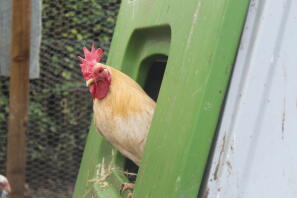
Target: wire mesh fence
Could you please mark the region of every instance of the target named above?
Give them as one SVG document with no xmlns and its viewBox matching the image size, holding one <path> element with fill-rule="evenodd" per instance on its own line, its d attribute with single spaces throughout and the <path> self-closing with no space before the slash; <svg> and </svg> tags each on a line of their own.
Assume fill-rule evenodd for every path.
<svg viewBox="0 0 297 198">
<path fill-rule="evenodd" d="M 92 114 L 92 100 L 89 94 L 82 77 L 77 56 L 82 54 L 82 47 L 85 45 L 90 47 L 93 40 L 96 47 L 101 47 L 105 52 L 105 59 L 109 48 L 118 11 L 121 0 L 43 0 L 42 11 L 42 39 L 40 51 L 40 78 L 36 79 L 30 80 L 30 91 L 29 114 L 27 141 L 28 147 L 27 156 L 26 179 L 26 192 L 25 197 L 30 198 L 41 198 L 45 197 L 58 198 L 71 197 L 75 181 L 78 171 Z M 6 168 L 6 156 L 8 109 L 9 85 L 9 78 L 0 76 L 0 172 L 5 172 Z"/>
</svg>

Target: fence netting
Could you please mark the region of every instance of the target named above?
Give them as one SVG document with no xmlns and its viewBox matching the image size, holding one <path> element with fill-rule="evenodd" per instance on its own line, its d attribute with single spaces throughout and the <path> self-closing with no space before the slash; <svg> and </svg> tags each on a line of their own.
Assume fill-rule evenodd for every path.
<svg viewBox="0 0 297 198">
<path fill-rule="evenodd" d="M 89 126 L 91 122 L 92 112 L 92 100 L 86 87 L 81 73 L 77 56 L 82 54 L 83 45 L 90 47 L 93 41 L 96 47 L 101 47 L 105 52 L 102 62 L 105 62 L 110 45 L 115 23 L 121 0 L 42 0 L 42 38 L 40 50 L 40 78 L 30 80 L 29 120 L 28 124 L 27 143 L 26 191 L 25 198 L 60 198 L 71 197 L 79 168 Z M 9 77 L 0 76 L 0 173 L 6 173 L 6 156 L 9 92 Z"/>
</svg>

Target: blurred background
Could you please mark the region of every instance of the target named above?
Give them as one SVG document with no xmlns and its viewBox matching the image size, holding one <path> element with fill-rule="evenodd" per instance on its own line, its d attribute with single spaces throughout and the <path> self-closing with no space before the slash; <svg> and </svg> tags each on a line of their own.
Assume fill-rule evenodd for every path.
<svg viewBox="0 0 297 198">
<path fill-rule="evenodd" d="M 82 55 L 82 46 L 90 46 L 94 40 L 95 46 L 104 49 L 104 58 L 101 62 L 105 62 L 110 44 L 121 0 L 43 0 L 41 7 L 41 37 L 39 57 L 35 58 L 39 64 L 39 77 L 30 80 L 29 114 L 27 140 L 26 192 L 25 198 L 62 198 L 71 197 L 79 168 L 89 126 L 91 122 L 92 110 L 92 100 L 83 80 L 77 56 Z M 0 173 L 6 173 L 6 155 L 8 125 L 9 77 L 1 75 L 0 80 Z"/>
</svg>

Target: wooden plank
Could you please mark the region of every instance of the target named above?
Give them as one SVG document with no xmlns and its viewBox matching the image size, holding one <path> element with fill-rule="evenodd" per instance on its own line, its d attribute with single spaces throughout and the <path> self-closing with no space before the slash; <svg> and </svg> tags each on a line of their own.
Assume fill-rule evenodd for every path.
<svg viewBox="0 0 297 198">
<path fill-rule="evenodd" d="M 11 63 L 11 73 L 9 95 L 10 93 L 9 104 L 9 113 L 8 140 L 7 173 L 8 179 L 10 180 L 12 187 L 12 193 L 10 194 L 10 198 L 19 198 L 24 197 L 25 183 L 26 152 L 26 135 L 28 115 L 29 76 L 29 60 L 31 16 L 31 0 L 13 0 L 13 11 L 12 34 Z"/>
<path fill-rule="evenodd" d="M 12 23 L 12 3 L 14 3 L 10 0 L 8 1 L 0 1 L 0 21 L 1 25 L 0 32 L 0 60 L 1 58 L 0 65 L 0 76 L 10 76 L 10 56 L 11 50 Z M 40 77 L 40 70 L 39 57 L 41 40 L 41 36 L 42 20 L 41 16 L 42 12 L 42 0 L 32 0 L 32 12 L 31 31 L 30 54 L 30 58 L 29 79 L 35 79 Z"/>
</svg>

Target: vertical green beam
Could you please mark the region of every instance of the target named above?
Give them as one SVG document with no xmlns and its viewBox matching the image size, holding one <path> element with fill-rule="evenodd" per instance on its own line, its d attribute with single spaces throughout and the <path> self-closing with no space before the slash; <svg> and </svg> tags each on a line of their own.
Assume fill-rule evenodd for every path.
<svg viewBox="0 0 297 198">
<path fill-rule="evenodd" d="M 134 194 L 134 198 L 161 198 L 165 197 L 176 198 L 189 198 L 196 197 L 201 183 L 218 120 L 224 97 L 227 87 L 246 15 L 249 1 L 245 0 L 202 0 L 197 3 L 196 10 L 193 15 L 192 25 L 185 45 L 182 49 L 178 48 L 178 42 L 173 41 L 168 64 L 168 70 L 162 85 L 156 112 L 154 117 L 144 155 L 142 160 Z M 172 58 L 178 56 L 180 61 Z"/>
</svg>

